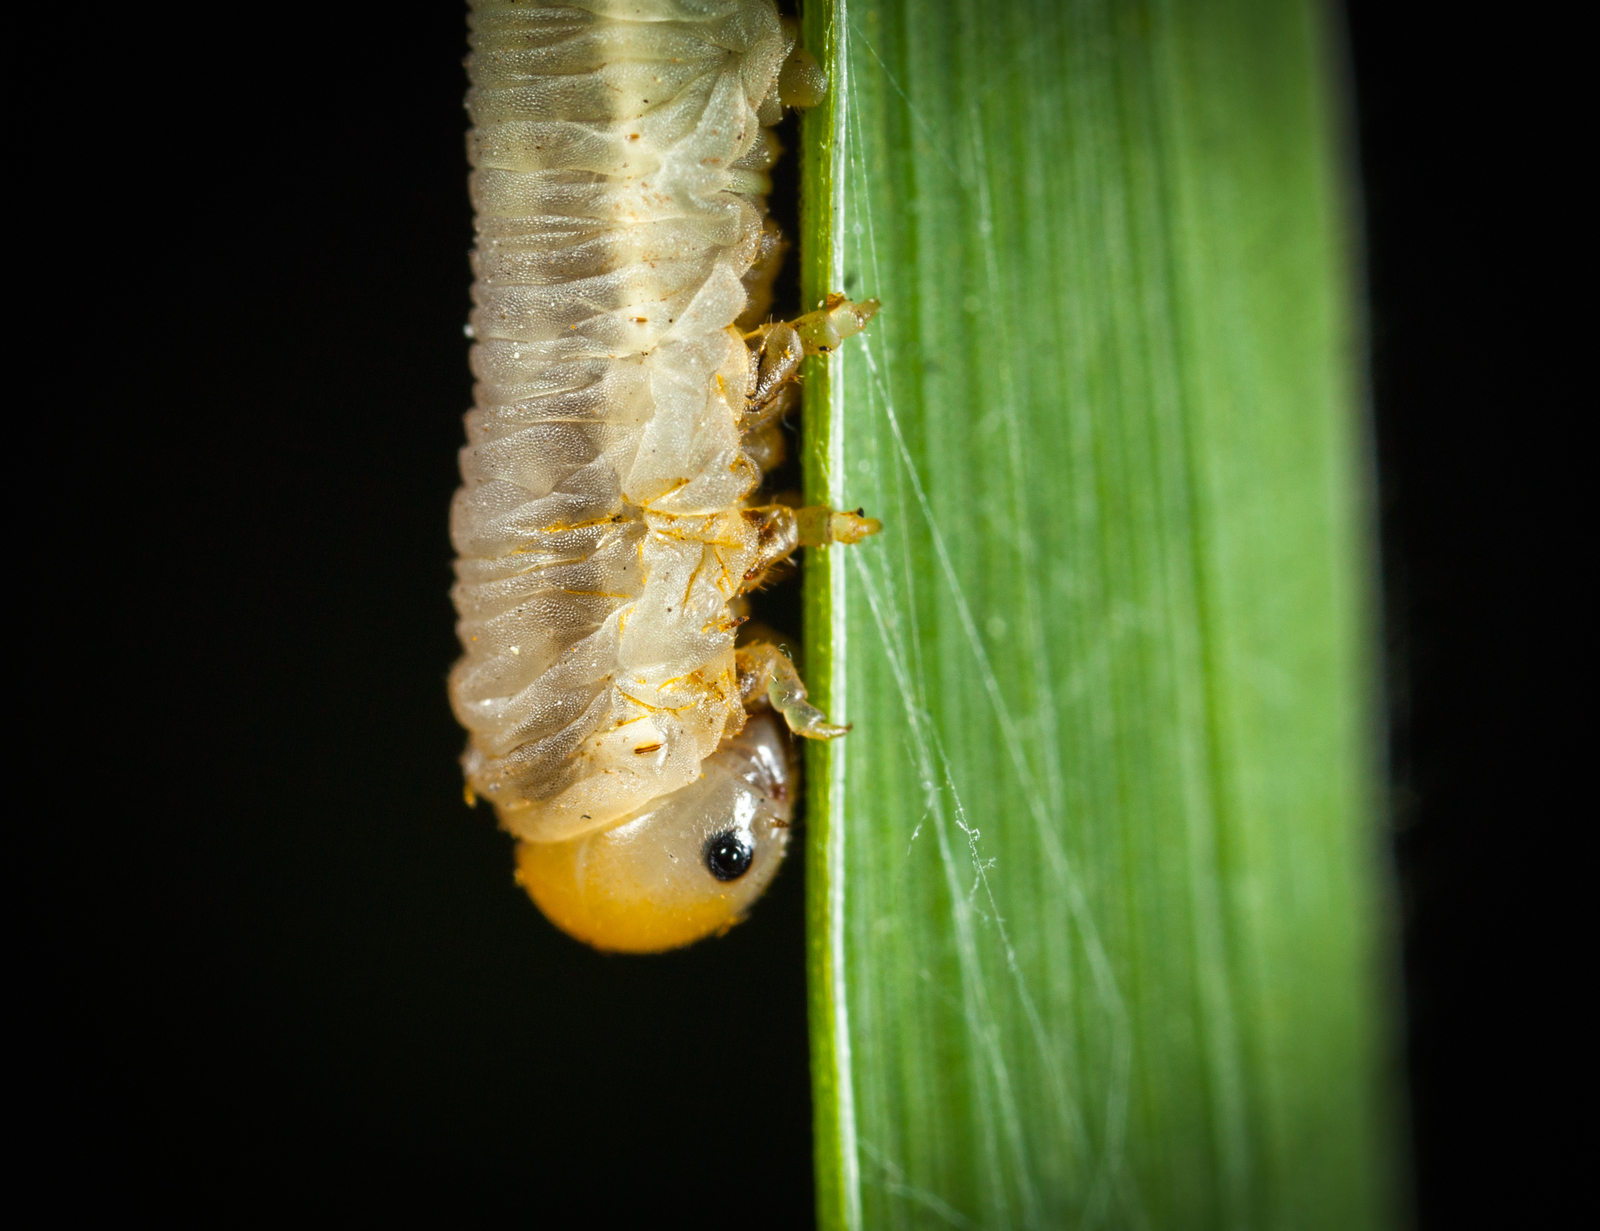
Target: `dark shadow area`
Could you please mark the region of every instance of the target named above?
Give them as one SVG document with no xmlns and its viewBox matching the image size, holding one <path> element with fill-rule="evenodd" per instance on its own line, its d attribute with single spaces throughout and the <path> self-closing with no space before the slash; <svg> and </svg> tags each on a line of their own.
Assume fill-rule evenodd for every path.
<svg viewBox="0 0 1600 1231">
<path fill-rule="evenodd" d="M 131 255 L 145 312 L 170 319 L 138 354 L 138 414 L 110 459 L 145 551 L 126 553 L 113 636 L 133 666 L 126 765 L 104 766 L 103 798 L 125 798 L 136 781 L 136 824 L 90 826 L 68 835 L 70 865 L 107 878 L 107 923 L 90 942 L 105 975 L 87 994 L 94 1063 L 110 1076 L 83 1131 L 128 1192 L 220 1211 L 451 1210 L 442 1225 L 492 1216 L 559 1226 L 811 1227 L 813 1214 L 801 852 L 798 848 L 746 925 L 680 953 L 641 959 L 598 955 L 555 931 L 512 882 L 511 845 L 487 807 L 467 808 L 457 760 L 465 739 L 446 706 L 445 675 L 456 655 L 447 518 L 472 382 L 466 363 L 471 214 L 466 189 L 462 6 L 256 12 L 238 28 L 165 32 L 188 48 L 142 96 L 158 117 L 132 175 L 180 211 Z M 797 587 L 763 594 L 761 618 L 797 636 Z M 792 154 L 780 174 L 796 193 Z"/>
<path fill-rule="evenodd" d="M 1554 1225 L 1554 1201 L 1571 1182 L 1559 1163 L 1563 1130 L 1552 1110 L 1571 1060 L 1558 1045 L 1569 977 L 1551 970 L 1551 948 L 1569 935 L 1559 850 L 1575 818 L 1564 792 L 1580 756 L 1556 683 L 1572 676 L 1573 631 L 1556 577 L 1577 512 L 1562 466 L 1570 397 L 1561 368 L 1577 329 L 1552 284 L 1571 260 L 1565 162 L 1547 125 L 1563 113 L 1558 57 L 1530 56 L 1523 31 L 1363 0 L 1348 4 L 1365 204 L 1374 402 L 1378 449 L 1393 817 L 1402 911 L 1407 1051 L 1417 1220 L 1421 1230 Z"/>
</svg>

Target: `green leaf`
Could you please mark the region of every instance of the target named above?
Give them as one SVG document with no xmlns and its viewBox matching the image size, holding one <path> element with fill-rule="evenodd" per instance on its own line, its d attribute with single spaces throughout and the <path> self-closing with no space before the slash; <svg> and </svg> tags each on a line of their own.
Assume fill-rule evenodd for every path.
<svg viewBox="0 0 1600 1231">
<path fill-rule="evenodd" d="M 1374 1228 L 1394 1222 L 1398 1173 L 1389 1071 L 1392 954 L 1377 780 L 1369 478 L 1346 156 L 1330 13 L 1305 0 L 949 0 L 809 0 L 805 39 L 831 76 L 830 98 L 805 120 L 803 237 L 807 302 L 834 290 L 884 303 L 866 333 L 808 369 L 805 458 L 809 499 L 882 517 L 884 533 L 858 546 L 811 552 L 806 571 L 808 682 L 819 705 L 854 732 L 809 754 L 808 884 L 819 1208 L 824 1227 Z"/>
</svg>

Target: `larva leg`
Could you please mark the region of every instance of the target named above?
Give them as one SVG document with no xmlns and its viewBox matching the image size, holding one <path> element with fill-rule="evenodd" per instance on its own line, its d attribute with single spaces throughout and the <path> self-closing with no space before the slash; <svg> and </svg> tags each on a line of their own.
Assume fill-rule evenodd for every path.
<svg viewBox="0 0 1600 1231">
<path fill-rule="evenodd" d="M 747 408 L 746 432 L 756 431 L 782 414 L 792 402 L 800 365 L 807 354 L 827 354 L 864 327 L 880 306 L 875 299 L 856 304 L 841 294 L 831 294 L 820 308 L 791 322 L 769 324 L 746 336 L 748 341 L 760 341 L 759 349 L 752 347 L 753 380 Z M 788 558 L 798 547 L 856 543 L 881 530 L 881 521 L 864 516 L 864 511 L 842 512 L 821 505 L 795 510 L 780 506 L 746 510 L 744 516 L 758 525 L 758 536 L 765 545 L 760 559 L 744 576 L 746 590 L 759 584 L 770 568 Z M 797 736 L 830 740 L 846 733 L 850 728 L 830 723 L 822 712 L 808 703 L 806 689 L 792 663 L 774 645 L 761 643 L 738 648 L 736 658 L 742 701 L 748 706 L 764 697 Z"/>
<path fill-rule="evenodd" d="M 829 353 L 837 348 L 843 340 L 862 331 L 881 306 L 879 300 L 871 299 L 855 303 L 842 294 L 835 292 L 829 294 L 821 308 L 796 319 L 791 326 L 799 336 L 806 354 Z"/>
<path fill-rule="evenodd" d="M 825 506 L 811 506 L 794 511 L 799 546 L 825 546 L 832 543 L 855 544 L 883 529 L 880 519 L 865 517 L 862 509 L 852 512 L 835 511 Z"/>
<path fill-rule="evenodd" d="M 771 568 L 789 558 L 799 547 L 857 543 L 881 530 L 881 521 L 864 516 L 863 511 L 841 512 L 825 506 L 813 506 L 797 509 L 774 505 L 743 510 L 742 517 L 755 528 L 760 553 L 743 578 L 741 593 L 759 587 Z"/>
<path fill-rule="evenodd" d="M 824 714 L 808 703 L 806 689 L 791 661 L 772 644 L 752 644 L 736 650 L 736 658 L 741 697 L 747 708 L 763 696 L 784 719 L 791 731 L 802 737 L 816 739 L 831 739 L 845 734 L 850 728 L 829 723 Z"/>
<path fill-rule="evenodd" d="M 839 293 L 829 294 L 822 307 L 791 322 L 778 322 L 760 327 L 745 337 L 747 342 L 760 341 L 759 349 L 753 349 L 751 361 L 755 370 L 747 407 L 747 431 L 786 410 L 804 356 L 831 353 L 847 338 L 862 331 L 881 305 L 874 299 L 856 303 Z"/>
</svg>

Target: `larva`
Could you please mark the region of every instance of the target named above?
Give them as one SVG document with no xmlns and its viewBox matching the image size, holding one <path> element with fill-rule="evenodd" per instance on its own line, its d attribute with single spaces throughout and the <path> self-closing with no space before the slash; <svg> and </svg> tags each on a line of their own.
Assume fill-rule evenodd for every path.
<svg viewBox="0 0 1600 1231">
<path fill-rule="evenodd" d="M 793 776 L 775 714 L 799 735 L 825 739 L 844 733 L 813 708 L 791 663 L 772 645 L 734 646 L 742 595 L 801 544 L 854 543 L 879 528 L 861 515 L 760 504 L 756 498 L 803 355 L 828 351 L 862 328 L 877 306 L 836 297 L 796 322 L 761 326 L 782 242 L 764 212 L 781 106 L 817 102 L 826 83 L 768 0 L 472 0 L 468 146 L 477 231 L 471 363 L 477 381 L 452 517 L 461 657 L 449 680 L 453 708 L 471 736 L 463 761 L 469 792 L 489 799 L 517 844 L 518 878 L 549 919 L 574 936 L 604 950 L 650 952 L 679 946 L 737 923 L 772 878 L 786 848 Z"/>
</svg>

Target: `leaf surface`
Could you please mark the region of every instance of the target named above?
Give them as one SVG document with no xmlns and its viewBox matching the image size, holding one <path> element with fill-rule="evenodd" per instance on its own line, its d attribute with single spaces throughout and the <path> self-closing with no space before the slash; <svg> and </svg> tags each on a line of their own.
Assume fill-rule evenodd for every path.
<svg viewBox="0 0 1600 1231">
<path fill-rule="evenodd" d="M 1137 6 L 1095 0 L 812 0 L 805 39 L 830 73 L 830 98 L 805 121 L 803 243 L 808 303 L 833 290 L 884 302 L 867 332 L 809 370 L 805 447 L 808 499 L 881 517 L 885 532 L 860 546 L 811 552 L 806 574 L 808 681 L 819 704 L 853 734 L 809 752 L 808 881 L 819 1210 L 825 1227 L 1368 1228 L 1390 1223 L 1393 1144 L 1386 1090 L 1387 920 L 1376 773 L 1366 447 L 1348 201 L 1327 13 L 1295 0 L 1186 0 Z"/>
</svg>

